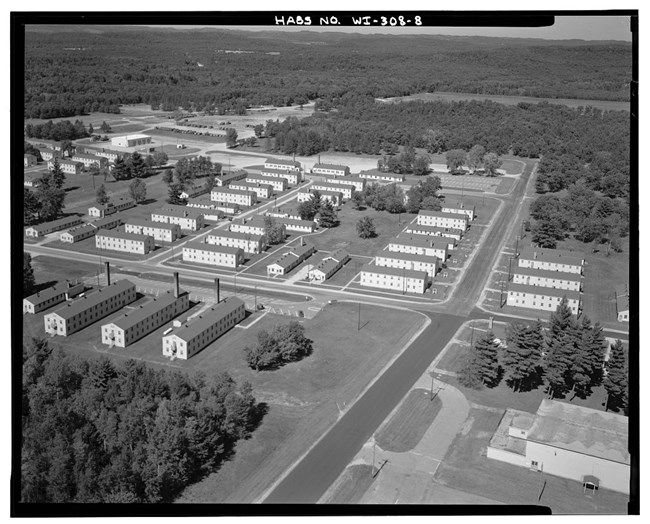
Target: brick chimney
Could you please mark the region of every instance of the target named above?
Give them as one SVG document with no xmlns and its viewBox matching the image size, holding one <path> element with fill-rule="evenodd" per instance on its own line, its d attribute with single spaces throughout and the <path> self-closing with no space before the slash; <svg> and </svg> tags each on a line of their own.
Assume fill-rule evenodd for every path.
<svg viewBox="0 0 650 524">
<path fill-rule="evenodd" d="M 105 263 L 107 282 L 107 286 L 110 286 L 111 282 L 110 277 L 110 264 L 107 260 Z"/>
<path fill-rule="evenodd" d="M 180 294 L 179 279 L 179 274 L 178 272 L 174 272 L 174 298 L 178 298 Z"/>
</svg>

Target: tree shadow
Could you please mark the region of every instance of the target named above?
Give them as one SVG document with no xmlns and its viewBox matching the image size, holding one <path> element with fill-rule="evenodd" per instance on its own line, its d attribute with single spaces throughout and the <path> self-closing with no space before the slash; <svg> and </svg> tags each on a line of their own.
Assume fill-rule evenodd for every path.
<svg viewBox="0 0 650 524">
<path fill-rule="evenodd" d="M 497 370 L 497 373 L 494 379 L 485 382 L 485 386 L 490 389 L 496 388 L 501 382 L 505 373 L 503 367 L 499 366 Z"/>
<path fill-rule="evenodd" d="M 157 200 L 152 198 L 149 198 L 142 201 L 138 202 L 138 205 L 146 205 L 151 204 L 157 202 Z"/>
<path fill-rule="evenodd" d="M 80 186 L 72 186 L 70 187 L 66 187 L 64 190 L 66 193 L 69 192 L 79 189 L 80 189 Z"/>
<path fill-rule="evenodd" d="M 541 367 L 537 366 L 534 373 L 522 379 L 515 385 L 516 381 L 511 378 L 508 379 L 506 383 L 510 387 L 516 392 L 529 392 L 537 389 L 544 384 L 543 375 L 543 370 Z M 517 386 L 517 389 L 514 387 Z"/>
<path fill-rule="evenodd" d="M 40 292 L 53 286 L 57 283 L 56 279 L 52 281 L 48 281 L 37 284 L 34 285 L 30 294 L 34 294 Z"/>
</svg>

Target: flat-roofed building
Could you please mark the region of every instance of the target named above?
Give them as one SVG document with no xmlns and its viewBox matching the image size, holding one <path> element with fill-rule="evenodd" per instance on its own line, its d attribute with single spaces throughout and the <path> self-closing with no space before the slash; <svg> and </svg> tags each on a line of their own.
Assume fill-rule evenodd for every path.
<svg viewBox="0 0 650 524">
<path fill-rule="evenodd" d="M 426 271 L 431 279 L 438 273 L 440 266 L 440 258 L 432 256 L 387 251 L 383 251 L 375 257 L 375 266 L 422 271 Z"/>
<path fill-rule="evenodd" d="M 107 217 L 91 222 L 90 225 L 93 226 L 96 230 L 103 229 L 110 229 L 121 226 L 123 222 L 122 214 L 114 214 Z"/>
<path fill-rule="evenodd" d="M 506 411 L 487 448 L 487 458 L 502 461 L 531 470 L 572 480 L 582 484 L 583 491 L 587 489 L 604 489 L 629 494 L 630 488 L 630 455 L 628 445 L 628 418 L 623 415 L 544 398 L 535 414 L 511 409 Z"/>
<path fill-rule="evenodd" d="M 412 236 L 399 235 L 389 241 L 388 247 L 388 251 L 394 252 L 409 253 L 437 257 L 442 261 L 446 261 L 448 254 L 448 243 L 436 237 Z"/>
<path fill-rule="evenodd" d="M 323 281 L 329 278 L 341 268 L 350 258 L 349 254 L 344 249 L 338 249 L 324 256 L 319 263 L 312 267 L 308 271 L 308 277 L 310 280 Z"/>
<path fill-rule="evenodd" d="M 453 228 L 462 230 L 463 232 L 467 230 L 468 224 L 468 220 L 467 215 L 455 213 L 446 213 L 428 210 L 420 210 L 416 218 L 418 226 L 419 225 Z"/>
<path fill-rule="evenodd" d="M 37 165 L 37 159 L 35 155 L 29 154 L 24 154 L 24 167 L 28 167 L 32 166 Z"/>
<path fill-rule="evenodd" d="M 549 311 L 555 311 L 563 298 L 566 297 L 568 305 L 573 314 L 577 315 L 581 308 L 581 293 L 577 291 L 542 287 L 523 284 L 510 283 L 508 286 L 507 297 L 507 305 Z"/>
<path fill-rule="evenodd" d="M 362 268 L 360 275 L 360 285 L 364 287 L 370 287 L 398 291 L 405 293 L 410 293 L 423 294 L 428 287 L 429 279 L 427 272 L 414 270 L 385 267 L 368 264 Z"/>
<path fill-rule="evenodd" d="M 83 221 L 77 216 L 71 216 L 28 227 L 24 230 L 27 237 L 40 237 L 52 233 L 73 227 L 78 225 L 82 225 Z"/>
<path fill-rule="evenodd" d="M 330 201 L 335 208 L 342 204 L 343 200 L 343 196 L 340 191 L 316 190 L 309 188 L 304 188 L 299 191 L 297 195 L 297 202 L 303 202 L 308 201 L 312 199 L 315 191 L 319 193 L 322 201 Z"/>
<path fill-rule="evenodd" d="M 371 169 L 373 170 L 362 171 L 359 175 L 360 178 L 383 184 L 399 183 L 404 181 L 405 179 L 404 175 L 394 173 L 384 172 L 380 171 L 376 169 Z"/>
<path fill-rule="evenodd" d="M 172 332 L 162 338 L 162 352 L 164 356 L 187 360 L 202 350 L 240 322 L 245 318 L 245 303 L 237 297 L 228 297 L 228 298 L 200 314 L 178 328 L 174 328 Z"/>
<path fill-rule="evenodd" d="M 63 159 L 59 158 L 58 163 L 60 167 L 62 172 L 66 174 L 71 174 L 75 175 L 80 173 L 83 168 L 84 167 L 82 163 Z M 47 166 L 50 171 L 54 170 L 54 159 L 48 161 Z"/>
<path fill-rule="evenodd" d="M 110 346 L 125 347 L 142 338 L 189 309 L 189 294 L 181 290 L 177 296 L 175 292 L 168 291 L 132 310 L 126 312 L 111 322 L 101 326 L 102 343 Z"/>
<path fill-rule="evenodd" d="M 525 248 L 519 253 L 518 262 L 518 266 L 554 271 L 566 272 L 582 274 L 584 262 L 584 254 L 577 252 L 562 250 L 555 250 L 540 248 Z"/>
<path fill-rule="evenodd" d="M 525 284 L 533 286 L 538 286 L 576 291 L 582 291 L 583 278 L 580 274 L 568 272 L 551 271 L 526 267 L 515 267 L 513 270 L 513 277 L 512 282 L 518 284 Z"/>
<path fill-rule="evenodd" d="M 204 214 L 199 210 L 185 206 L 169 205 L 158 211 L 152 212 L 151 217 L 153 222 L 158 222 L 174 224 L 178 224 L 182 230 L 197 231 L 201 229 L 204 225 Z"/>
<path fill-rule="evenodd" d="M 196 241 L 191 241 L 183 245 L 183 250 L 182 257 L 185 262 L 197 263 L 236 269 L 240 265 L 244 263 L 245 259 L 244 251 L 240 248 L 209 244 Z"/>
<path fill-rule="evenodd" d="M 147 235 L 137 234 L 120 231 L 108 230 L 103 229 L 96 232 L 95 239 L 95 245 L 97 249 L 116 251 L 128 253 L 144 255 L 155 249 L 154 237 Z"/>
<path fill-rule="evenodd" d="M 207 184 L 203 184 L 188 188 L 183 191 L 179 194 L 180 198 L 183 199 L 193 198 L 210 193 L 211 190 Z"/>
<path fill-rule="evenodd" d="M 45 332 L 51 335 L 67 336 L 78 331 L 136 300 L 136 286 L 126 279 L 118 281 L 74 301 L 66 304 L 45 315 L 44 320 Z"/>
<path fill-rule="evenodd" d="M 469 221 L 474 220 L 475 214 L 475 206 L 467 206 L 462 203 L 443 203 L 441 211 L 444 213 L 461 214 L 465 214 L 468 218 Z"/>
<path fill-rule="evenodd" d="M 213 188 L 211 192 L 211 200 L 219 202 L 223 202 L 235 204 L 242 206 L 249 207 L 253 205 L 257 202 L 257 194 L 252 191 L 242 191 L 229 188 Z"/>
<path fill-rule="evenodd" d="M 463 234 L 463 230 L 454 228 L 418 225 L 416 219 L 405 228 L 404 232 L 409 234 L 422 235 L 446 237 L 452 238 L 458 242 L 462 239 Z"/>
<path fill-rule="evenodd" d="M 83 164 L 86 169 L 94 165 L 98 167 L 107 167 L 108 161 L 106 158 L 91 154 L 75 153 L 72 157 L 72 161 L 79 162 Z"/>
<path fill-rule="evenodd" d="M 342 177 L 350 175 L 350 170 L 349 166 L 323 163 L 317 163 L 312 167 L 311 173 L 314 174 L 331 175 L 337 177 Z"/>
<path fill-rule="evenodd" d="M 312 221 L 290 218 L 277 218 L 276 220 L 285 226 L 287 232 L 288 231 L 298 232 L 305 233 L 313 233 L 317 227 L 316 223 Z"/>
<path fill-rule="evenodd" d="M 66 280 L 53 286 L 29 296 L 23 299 L 23 313 L 35 314 L 50 308 L 75 296 L 84 291 L 85 287 L 83 283 L 73 282 Z"/>
<path fill-rule="evenodd" d="M 267 276 L 285 275 L 299 265 L 313 254 L 316 252 L 315 248 L 311 245 L 296 246 L 293 250 L 286 252 L 272 263 L 267 266 Z"/>
<path fill-rule="evenodd" d="M 276 159 L 271 158 L 267 158 L 264 165 L 264 169 L 290 170 L 295 171 L 302 171 L 302 167 L 300 162 L 288 160 Z"/>
<path fill-rule="evenodd" d="M 129 219 L 125 224 L 125 232 L 141 235 L 148 235 L 153 237 L 157 241 L 170 243 L 181 237 L 181 227 L 177 224 L 171 224 L 139 219 Z"/>
<path fill-rule="evenodd" d="M 61 242 L 70 243 L 75 243 L 95 235 L 97 230 L 90 224 L 85 224 L 70 229 L 61 233 L 59 237 Z"/>
<path fill-rule="evenodd" d="M 206 243 L 216 245 L 240 248 L 246 253 L 255 254 L 262 253 L 267 247 L 266 235 L 256 235 L 249 233 L 245 233 L 230 231 L 216 231 L 206 237 Z"/>
<path fill-rule="evenodd" d="M 265 168 L 261 170 L 261 175 L 277 178 L 286 178 L 288 185 L 296 185 L 301 182 L 301 172 L 299 171 L 279 169 L 269 168 Z"/>
<path fill-rule="evenodd" d="M 215 177 L 215 187 L 222 187 L 226 186 L 235 181 L 246 179 L 249 173 L 245 170 L 238 170 L 232 171 L 224 170 L 221 174 Z"/>
<path fill-rule="evenodd" d="M 266 199 L 271 198 L 274 192 L 273 186 L 269 184 L 257 183 L 253 183 L 241 181 L 230 182 L 229 187 L 230 189 L 253 192 L 255 192 L 257 196 L 257 199 Z"/>
<path fill-rule="evenodd" d="M 187 199 L 187 207 L 191 208 L 195 208 L 203 214 L 205 220 L 217 221 L 223 218 L 227 214 L 235 215 L 239 211 L 239 207 L 237 204 L 218 202 L 212 201 L 209 196 L 204 196 Z"/>
<path fill-rule="evenodd" d="M 313 182 L 310 186 L 311 191 L 312 190 L 335 192 L 338 192 L 342 195 L 343 199 L 351 199 L 353 194 L 355 190 L 353 185 L 336 183 L 322 182 Z"/>
<path fill-rule="evenodd" d="M 151 137 L 143 134 L 133 134 L 129 135 L 114 137 L 111 138 L 111 145 L 119 147 L 134 147 L 142 145 L 150 144 L 152 141 Z"/>
<path fill-rule="evenodd" d="M 248 174 L 245 180 L 249 183 L 258 183 L 262 184 L 271 185 L 275 192 L 282 192 L 288 190 L 288 182 L 286 178 L 282 178 L 263 175 L 253 174 Z"/>
</svg>

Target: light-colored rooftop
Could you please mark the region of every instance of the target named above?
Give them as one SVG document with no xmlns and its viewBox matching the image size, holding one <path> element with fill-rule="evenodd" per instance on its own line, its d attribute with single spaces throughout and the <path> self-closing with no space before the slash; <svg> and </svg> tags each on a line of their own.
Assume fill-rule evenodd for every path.
<svg viewBox="0 0 650 524">
<path fill-rule="evenodd" d="M 202 312 L 199 316 L 194 318 L 176 330 L 171 332 L 168 336 L 176 336 L 185 341 L 188 342 L 216 323 L 230 313 L 234 311 L 241 306 L 244 306 L 244 302 L 240 299 L 236 297 L 228 297 L 218 304 Z"/>
<path fill-rule="evenodd" d="M 535 276 L 543 278 L 549 278 L 570 281 L 583 281 L 583 276 L 576 273 L 555 271 L 525 267 L 520 267 L 518 266 L 513 268 L 513 274 L 518 274 L 526 276 Z"/>
<path fill-rule="evenodd" d="M 140 305 L 136 309 L 129 310 L 108 324 L 112 324 L 121 329 L 126 330 L 134 326 L 140 322 L 154 315 L 176 301 L 177 299 L 172 291 L 166 291 L 165 293 L 145 303 Z M 185 291 L 181 290 L 179 296 L 185 294 Z"/>
<path fill-rule="evenodd" d="M 36 293 L 29 296 L 23 299 L 35 305 L 37 305 L 47 301 L 54 297 L 58 296 L 65 293 L 73 286 L 79 285 L 66 280 L 44 290 Z M 83 286 L 80 290 L 83 291 Z"/>
<path fill-rule="evenodd" d="M 210 244 L 197 241 L 190 241 L 183 245 L 183 249 L 191 249 L 221 253 L 231 254 L 235 255 L 239 253 L 243 253 L 242 249 L 240 248 Z"/>
<path fill-rule="evenodd" d="M 148 235 L 142 235 L 134 233 L 130 233 L 122 231 L 110 230 L 101 229 L 97 231 L 96 236 L 99 237 L 113 238 L 129 240 L 139 242 L 146 242 L 148 238 L 154 238 Z"/>
<path fill-rule="evenodd" d="M 371 273 L 388 275 L 418 279 L 426 280 L 429 274 L 425 271 L 405 269 L 386 267 L 368 264 L 362 267 L 361 271 Z"/>
<path fill-rule="evenodd" d="M 63 229 L 67 225 L 75 225 L 81 222 L 81 219 L 76 215 L 74 216 L 66 217 L 59 219 L 53 221 L 31 226 L 31 228 L 37 231 L 44 231 L 53 228 L 59 228 Z"/>
<path fill-rule="evenodd" d="M 164 230 L 177 230 L 181 227 L 177 224 L 173 224 L 160 222 L 156 222 L 149 220 L 144 219 L 132 218 L 127 221 L 125 225 L 131 225 L 135 226 L 146 227 Z"/>
</svg>

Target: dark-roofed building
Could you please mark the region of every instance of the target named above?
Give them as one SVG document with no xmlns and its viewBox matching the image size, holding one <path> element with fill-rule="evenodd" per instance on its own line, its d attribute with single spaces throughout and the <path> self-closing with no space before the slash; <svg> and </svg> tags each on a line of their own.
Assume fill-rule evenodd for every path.
<svg viewBox="0 0 650 524">
<path fill-rule="evenodd" d="M 386 267 L 369 264 L 363 267 L 360 274 L 360 285 L 364 287 L 370 287 L 389 290 L 399 291 L 403 293 L 410 293 L 423 294 L 428 287 L 429 279 L 428 273 L 424 271 Z"/>
<path fill-rule="evenodd" d="M 297 202 L 303 202 L 311 200 L 313 197 L 315 192 L 317 191 L 320 196 L 321 201 L 327 201 L 331 202 L 334 207 L 338 207 L 343 201 L 343 194 L 339 191 L 321 190 L 315 190 L 311 188 L 303 188 L 298 192 L 297 197 Z"/>
<path fill-rule="evenodd" d="M 571 310 L 573 314 L 577 315 L 581 308 L 581 292 L 569 290 L 513 283 L 508 284 L 507 299 L 507 305 L 549 311 L 555 311 L 563 298 L 567 297 L 568 306 Z"/>
<path fill-rule="evenodd" d="M 229 185 L 231 182 L 244 179 L 248 176 L 248 172 L 244 170 L 237 170 L 233 171 L 223 170 L 219 176 L 215 176 L 215 187 L 223 187 Z"/>
<path fill-rule="evenodd" d="M 84 283 L 71 282 L 67 280 L 56 284 L 56 285 L 31 295 L 23 300 L 23 313 L 27 313 L 34 314 L 49 308 L 73 297 L 84 291 Z"/>
<path fill-rule="evenodd" d="M 86 168 L 95 165 L 98 167 L 104 167 L 108 164 L 108 160 L 105 157 L 97 156 L 93 154 L 89 154 L 75 153 L 72 157 L 73 161 L 82 163 Z"/>
<path fill-rule="evenodd" d="M 437 257 L 442 261 L 446 261 L 448 254 L 448 242 L 439 237 L 434 237 L 419 235 L 411 236 L 403 234 L 390 240 L 388 247 L 388 251 L 433 256 Z"/>
<path fill-rule="evenodd" d="M 401 269 L 406 269 L 420 271 L 426 271 L 431 279 L 439 272 L 440 264 L 440 259 L 435 256 L 430 256 L 410 253 L 394 252 L 383 250 L 375 258 L 375 265 L 383 267 L 389 267 Z"/>
<path fill-rule="evenodd" d="M 157 211 L 151 213 L 152 221 L 173 224 L 178 224 L 182 230 L 197 231 L 204 226 L 204 215 L 200 210 L 186 206 L 168 205 Z"/>
<path fill-rule="evenodd" d="M 308 277 L 310 280 L 323 281 L 329 278 L 341 268 L 350 258 L 348 253 L 342 249 L 338 249 L 324 256 L 318 264 L 309 269 L 308 273 Z"/>
<path fill-rule="evenodd" d="M 355 189 L 354 185 L 339 183 L 337 178 L 337 183 L 323 182 L 313 182 L 310 187 L 311 190 L 326 191 L 333 192 L 337 192 L 341 194 L 344 199 L 351 199 Z"/>
<path fill-rule="evenodd" d="M 255 183 L 243 181 L 236 181 L 230 183 L 229 188 L 237 190 L 253 192 L 257 194 L 257 199 L 265 199 L 270 198 L 273 194 L 274 190 L 272 185 L 263 183 Z"/>
<path fill-rule="evenodd" d="M 189 359 L 243 320 L 245 316 L 245 303 L 237 297 L 230 297 L 210 308 L 173 331 L 162 338 L 162 352 L 164 356 L 182 359 Z"/>
<path fill-rule="evenodd" d="M 487 457 L 548 474 L 572 480 L 582 484 L 589 483 L 601 489 L 607 489 L 628 494 L 630 486 L 630 455 L 628 449 L 628 418 L 622 415 L 544 398 L 535 414 L 508 409 L 487 448 Z"/>
<path fill-rule="evenodd" d="M 286 178 L 280 177 L 274 177 L 266 175 L 256 174 L 248 174 L 246 177 L 246 182 L 256 184 L 256 183 L 270 185 L 274 191 L 279 192 L 286 191 L 288 187 L 288 182 Z"/>
<path fill-rule="evenodd" d="M 84 223 L 78 216 L 71 216 L 28 227 L 24 230 L 27 237 L 39 237 L 76 226 Z"/>
<path fill-rule="evenodd" d="M 29 167 L 35 165 L 37 165 L 37 159 L 35 155 L 29 154 L 24 154 L 24 167 Z"/>
<path fill-rule="evenodd" d="M 136 286 L 128 280 L 120 280 L 74 301 L 66 304 L 45 315 L 44 320 L 45 332 L 52 335 L 66 336 L 78 331 L 130 303 L 136 300 Z"/>
<path fill-rule="evenodd" d="M 114 214 L 107 217 L 94 221 L 90 223 L 95 229 L 111 229 L 122 225 L 122 215 L 118 214 Z"/>
<path fill-rule="evenodd" d="M 70 229 L 61 233 L 59 238 L 61 242 L 71 243 L 75 243 L 77 242 L 95 235 L 97 230 L 93 225 L 89 224 L 85 224 Z"/>
<path fill-rule="evenodd" d="M 183 199 L 193 198 L 209 193 L 211 188 L 205 183 L 189 188 L 185 189 L 179 196 Z"/>
<path fill-rule="evenodd" d="M 232 189 L 229 186 L 225 188 L 221 187 L 212 189 L 211 194 L 211 200 L 219 202 L 224 202 L 234 204 L 241 206 L 249 207 L 257 202 L 257 194 L 252 191 Z"/>
<path fill-rule="evenodd" d="M 95 238 L 95 247 L 101 249 L 131 253 L 144 255 L 155 249 L 155 244 L 153 236 L 102 229 L 97 231 Z"/>
<path fill-rule="evenodd" d="M 515 267 L 513 270 L 513 283 L 520 284 L 525 284 L 533 286 L 538 286 L 576 291 L 582 291 L 583 277 L 577 273 L 554 271 L 524 267 Z"/>
<path fill-rule="evenodd" d="M 579 252 L 528 247 L 521 250 L 518 259 L 518 266 L 555 271 L 568 272 L 582 274 L 584 263 L 584 255 Z"/>
<path fill-rule="evenodd" d="M 274 262 L 268 265 L 267 266 L 267 276 L 284 275 L 288 274 L 292 270 L 312 255 L 316 251 L 313 245 L 306 244 L 305 245 L 295 247 L 293 250 L 286 252 Z"/>
<path fill-rule="evenodd" d="M 256 254 L 264 251 L 267 247 L 267 243 L 266 236 L 232 231 L 216 230 L 206 237 L 206 243 L 216 245 L 240 248 L 246 253 Z"/>
<path fill-rule="evenodd" d="M 68 174 L 79 174 L 84 167 L 82 163 L 63 159 L 59 158 L 58 162 L 62 172 Z M 54 159 L 48 161 L 47 167 L 51 172 L 54 168 Z"/>
<path fill-rule="evenodd" d="M 349 166 L 323 163 L 316 163 L 313 167 L 311 171 L 312 174 L 331 175 L 337 177 L 349 176 L 350 170 Z"/>
<path fill-rule="evenodd" d="M 181 237 L 181 227 L 177 224 L 172 224 L 139 219 L 129 219 L 125 225 L 125 232 L 141 235 L 147 235 L 151 236 L 156 240 L 162 242 L 172 242 Z"/>
<path fill-rule="evenodd" d="M 474 219 L 475 215 L 475 206 L 467 206 L 462 203 L 444 203 L 441 210 L 443 213 L 462 214 L 466 214 L 470 221 Z"/>
<path fill-rule="evenodd" d="M 629 322 L 629 317 L 630 316 L 629 309 L 629 295 L 616 296 L 617 318 L 618 322 Z"/>
</svg>

